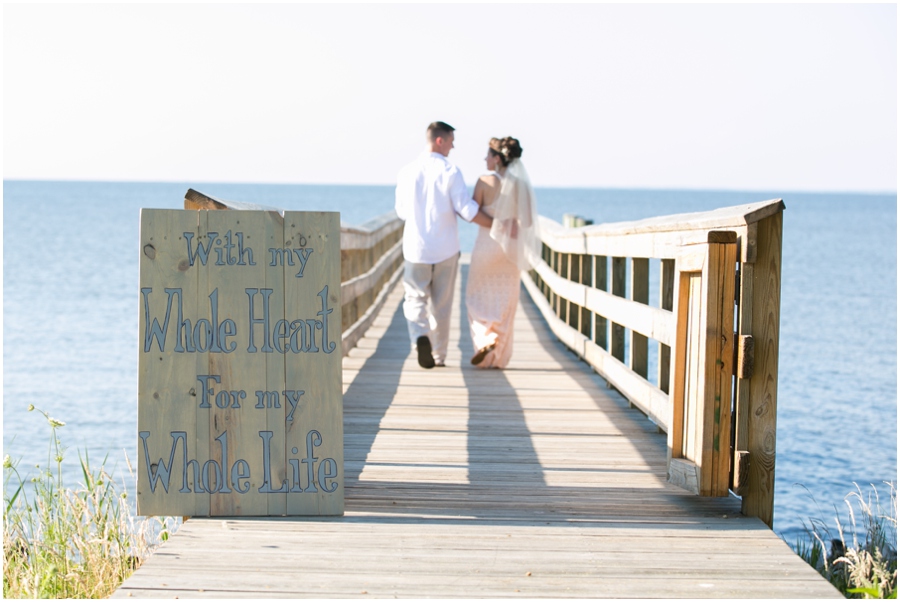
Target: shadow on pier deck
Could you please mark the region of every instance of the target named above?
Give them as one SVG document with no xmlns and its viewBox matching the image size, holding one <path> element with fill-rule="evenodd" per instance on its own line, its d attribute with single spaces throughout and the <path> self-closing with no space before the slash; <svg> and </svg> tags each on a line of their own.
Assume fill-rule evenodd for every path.
<svg viewBox="0 0 900 602">
<path fill-rule="evenodd" d="M 741 516 L 738 498 L 698 497 L 666 482 L 666 436 L 556 340 L 527 294 L 522 294 L 516 322 L 514 359 L 506 371 L 477 371 L 467 363 L 471 353 L 462 289 L 458 292 L 447 368 L 420 370 L 410 350 L 401 305 L 402 287 L 396 287 L 369 331 L 343 362 L 346 514 L 340 518 L 191 519 L 119 589 L 115 597 L 337 597 L 520 597 L 703 598 L 842 597 L 757 518 Z M 457 285 L 465 287 L 466 264 Z"/>
</svg>

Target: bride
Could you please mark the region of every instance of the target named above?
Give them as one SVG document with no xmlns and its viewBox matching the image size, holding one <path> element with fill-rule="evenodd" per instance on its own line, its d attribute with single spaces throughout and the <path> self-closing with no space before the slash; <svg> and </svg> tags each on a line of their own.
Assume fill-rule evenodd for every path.
<svg viewBox="0 0 900 602">
<path fill-rule="evenodd" d="M 540 256 L 541 243 L 538 231 L 536 202 L 533 189 L 521 159 L 522 149 L 517 139 L 509 137 L 503 139 L 491 138 L 485 159 L 488 172 L 477 181 L 472 197 L 493 220 L 491 228 L 480 227 L 473 250 L 467 283 L 466 304 L 470 331 L 476 351 L 470 362 L 480 368 L 505 368 L 509 362 L 512 354 L 514 317 L 518 303 L 520 270 L 530 270 Z"/>
</svg>

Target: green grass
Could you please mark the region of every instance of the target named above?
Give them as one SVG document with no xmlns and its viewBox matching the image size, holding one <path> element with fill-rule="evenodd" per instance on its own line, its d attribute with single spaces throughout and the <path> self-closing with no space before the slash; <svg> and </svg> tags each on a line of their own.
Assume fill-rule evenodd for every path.
<svg viewBox="0 0 900 602">
<path fill-rule="evenodd" d="M 883 506 L 877 490 L 873 485 L 865 496 L 859 486 L 844 498 L 848 513 L 847 523 L 843 521 L 836 507 L 833 526 L 821 519 L 811 519 L 805 525 L 806 539 L 797 541 L 793 546 L 794 551 L 834 585 L 846 598 L 897 598 L 897 510 L 896 489 L 894 483 L 886 483 L 889 488 L 889 500 L 887 507 Z"/>
<path fill-rule="evenodd" d="M 37 410 L 45 417 L 51 431 L 46 467 L 36 466 L 36 475 L 23 477 L 16 462 L 7 455 L 4 459 L 4 554 L 3 593 L 5 598 L 107 598 L 178 525 L 174 518 L 143 519 L 135 516 L 123 488 L 118 487 L 105 468 L 105 460 L 98 469 L 92 468 L 87 455 L 79 456 L 82 481 L 71 489 L 64 483 L 61 467 L 66 450 L 61 443 L 57 433 L 66 423 L 50 417 L 45 411 Z"/>
</svg>

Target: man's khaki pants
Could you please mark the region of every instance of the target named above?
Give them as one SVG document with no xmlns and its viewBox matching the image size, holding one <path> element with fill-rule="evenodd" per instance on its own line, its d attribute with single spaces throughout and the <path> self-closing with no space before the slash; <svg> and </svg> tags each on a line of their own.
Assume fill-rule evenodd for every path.
<svg viewBox="0 0 900 602">
<path fill-rule="evenodd" d="M 424 264 L 405 261 L 404 266 L 403 284 L 405 291 L 403 310 L 408 323 L 411 343 L 414 349 L 419 336 L 429 336 L 432 348 L 432 355 L 437 363 L 443 363 L 447 353 L 454 287 L 458 269 L 459 252 L 448 259 L 436 264 Z"/>
</svg>

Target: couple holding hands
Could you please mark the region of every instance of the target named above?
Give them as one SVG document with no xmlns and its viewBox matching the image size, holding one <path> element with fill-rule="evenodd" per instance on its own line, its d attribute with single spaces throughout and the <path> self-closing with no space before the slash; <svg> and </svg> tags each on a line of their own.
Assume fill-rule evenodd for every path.
<svg viewBox="0 0 900 602">
<path fill-rule="evenodd" d="M 480 368 L 505 368 L 512 355 L 514 317 L 518 303 L 520 270 L 530 270 L 540 256 L 541 249 L 534 192 L 521 160 L 522 149 L 518 140 L 510 137 L 490 140 L 485 158 L 487 173 L 480 177 L 470 198 L 461 171 L 446 158 L 454 147 L 454 127 L 439 121 L 428 125 L 426 151 L 398 173 L 395 208 L 398 215 L 405 223 L 403 238 L 404 269 L 403 282 L 405 292 L 403 308 L 408 324 L 410 338 L 420 366 L 426 368 L 445 365 L 448 344 L 453 295 L 460 253 L 456 217 L 480 225 L 472 255 L 467 284 L 466 303 L 469 325 L 475 351 L 470 363 Z"/>
</svg>

